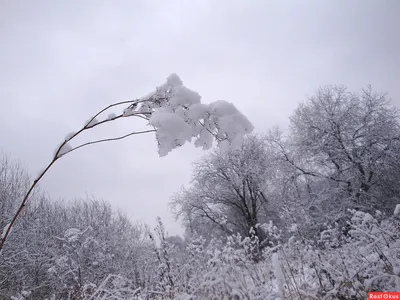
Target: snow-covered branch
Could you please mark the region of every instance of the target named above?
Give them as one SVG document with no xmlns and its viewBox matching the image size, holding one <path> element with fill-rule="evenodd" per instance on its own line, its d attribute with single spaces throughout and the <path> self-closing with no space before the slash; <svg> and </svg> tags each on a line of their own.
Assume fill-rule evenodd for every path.
<svg viewBox="0 0 400 300">
<path fill-rule="evenodd" d="M 235 147 L 240 147 L 245 135 L 253 131 L 253 126 L 245 116 L 237 110 L 233 104 L 220 100 L 207 105 L 201 103 L 201 95 L 185 87 L 181 79 L 175 74 L 171 74 L 167 79 L 166 83 L 156 88 L 156 91 L 140 99 L 117 102 L 102 109 L 87 121 L 81 129 L 76 132 L 67 134 L 64 140 L 56 149 L 53 157 L 48 165 L 33 182 L 8 226 L 4 231 L 0 240 L 0 252 L 11 230 L 13 225 L 25 206 L 29 196 L 40 180 L 56 161 L 63 156 L 83 147 L 99 143 L 118 140 L 142 133 L 155 132 L 158 143 L 158 151 L 160 156 L 165 156 L 172 150 L 195 138 L 194 145 L 208 150 L 216 139 L 220 148 Z M 154 130 L 132 132 L 122 136 L 97 140 L 84 143 L 74 147 L 70 145 L 71 141 L 81 133 L 100 125 L 125 117 L 134 117 L 145 119 Z M 129 104 L 120 114 L 110 113 L 101 121 L 100 116 L 111 108 Z"/>
</svg>

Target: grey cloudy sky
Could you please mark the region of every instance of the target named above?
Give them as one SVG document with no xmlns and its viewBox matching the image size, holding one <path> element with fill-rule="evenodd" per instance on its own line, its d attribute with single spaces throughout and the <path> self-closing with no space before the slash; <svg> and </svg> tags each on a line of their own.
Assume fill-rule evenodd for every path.
<svg viewBox="0 0 400 300">
<path fill-rule="evenodd" d="M 1 0 L 0 5 L 0 148 L 21 161 L 32 175 L 36 175 L 50 160 L 56 145 L 62 141 L 66 133 L 79 129 L 90 116 L 109 103 L 143 96 L 162 83 L 170 73 L 176 72 L 188 87 L 199 92 L 205 102 L 223 99 L 234 103 L 253 123 L 257 132 L 264 132 L 273 125 L 287 126 L 288 117 L 297 105 L 323 84 L 345 84 L 355 91 L 369 83 L 377 90 L 388 92 L 395 104 L 400 105 L 400 0 L 319 1 L 218 0 L 66 1 L 41 1 Z M 163 158 L 158 157 L 154 135 L 132 137 L 128 140 L 85 148 L 61 159 L 45 177 L 42 185 L 53 199 L 79 197 L 88 194 L 104 198 L 137 220 L 143 220 L 152 225 L 158 214 L 164 220 L 170 233 L 180 232 L 179 226 L 174 222 L 167 205 L 171 195 L 190 180 L 192 162 L 204 153 L 188 144 Z M 85 136 L 85 139 L 123 134 L 142 125 L 128 119 Z"/>
</svg>

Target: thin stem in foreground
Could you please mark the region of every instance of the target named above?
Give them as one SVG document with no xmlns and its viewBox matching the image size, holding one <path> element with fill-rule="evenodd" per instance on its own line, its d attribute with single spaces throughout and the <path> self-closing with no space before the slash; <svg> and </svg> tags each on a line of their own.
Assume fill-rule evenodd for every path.
<svg viewBox="0 0 400 300">
<path fill-rule="evenodd" d="M 128 137 L 134 135 L 153 132 L 157 131 L 155 129 L 151 129 L 151 130 L 142 131 L 134 132 L 129 133 L 122 136 L 117 137 L 113 138 L 109 138 L 93 141 L 85 143 L 73 148 L 62 155 L 64 155 L 69 153 L 73 151 L 83 147 L 86 146 L 99 143 L 113 141 L 120 140 Z"/>
<path fill-rule="evenodd" d="M 55 156 L 45 169 L 45 170 L 40 173 L 40 174 L 34 181 L 30 187 L 27 193 L 24 197 L 17 211 L 13 217 L 6 230 L 1 240 L 0 241 L 0 254 L 1 252 L 4 244 L 10 232 L 18 217 L 22 211 L 26 204 L 27 200 L 32 192 L 33 190 L 41 179 L 54 163 L 57 161 L 58 157 Z M 57 152 L 58 153 L 62 146 L 60 146 Z"/>
<path fill-rule="evenodd" d="M 65 145 L 68 142 L 84 131 L 92 128 L 101 124 L 112 121 L 124 117 L 123 113 L 112 118 L 104 120 L 92 125 L 93 126 L 88 126 L 94 119 L 102 113 L 111 108 L 117 106 L 125 104 L 138 104 L 144 102 L 152 100 L 150 99 L 145 99 L 141 100 L 137 99 L 135 100 L 130 100 L 118 102 L 110 105 L 106 107 L 101 110 L 90 119 L 81 129 L 72 135 L 67 139 L 65 139 L 57 149 L 52 160 L 47 166 L 33 182 L 23 199 L 21 203 L 13 217 L 4 232 L 0 240 L 0 254 L 1 254 L 3 246 L 13 227 L 18 217 L 21 213 L 26 205 L 28 199 L 34 189 L 42 178 L 57 160 L 66 154 L 83 147 L 89 145 L 104 142 L 118 140 L 123 139 L 132 135 L 143 133 L 155 132 L 155 129 L 145 131 L 133 132 L 120 137 L 104 139 L 90 142 L 83 144 L 72 149 L 60 155 L 60 151 Z M 147 120 L 147 117 L 142 116 L 138 113 L 139 114 L 128 115 L 139 117 Z"/>
</svg>

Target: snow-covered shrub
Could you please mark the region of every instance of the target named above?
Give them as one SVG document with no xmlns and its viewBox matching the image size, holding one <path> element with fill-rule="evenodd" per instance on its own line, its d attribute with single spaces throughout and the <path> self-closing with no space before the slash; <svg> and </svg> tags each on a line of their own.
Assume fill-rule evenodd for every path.
<svg viewBox="0 0 400 300">
<path fill-rule="evenodd" d="M 163 288 L 159 284 L 160 299 L 261 299 L 265 299 L 266 295 L 278 295 L 279 291 L 275 283 L 271 263 L 268 259 L 276 248 L 267 247 L 261 252 L 260 243 L 254 234 L 249 237 L 242 238 L 239 234 L 230 237 L 225 241 L 214 239 L 208 241 L 200 236 L 194 236 L 186 245 L 185 251 L 177 251 L 177 247 L 169 247 L 161 240 L 157 245 L 156 255 L 160 263 L 159 269 L 163 270 L 163 278 L 160 283 L 166 281 L 173 290 Z"/>
<path fill-rule="evenodd" d="M 249 237 L 243 238 L 239 235 L 230 236 L 227 241 L 217 240 L 207 241 L 201 237 L 193 238 L 186 246 L 186 250 L 175 252 L 169 247 L 170 272 L 173 276 L 174 295 L 164 292 L 160 299 L 263 299 L 366 299 L 368 291 L 400 291 L 400 226 L 399 218 L 395 216 L 387 218 L 380 222 L 370 214 L 358 211 L 351 211 L 352 217 L 347 221 L 351 229 L 345 236 L 340 227 L 332 227 L 322 232 L 319 241 L 307 240 L 298 235 L 294 235 L 286 243 L 278 242 L 262 249 L 262 259 L 254 260 L 254 249 L 259 250 L 257 241 Z M 180 257 L 178 264 L 174 257 Z M 270 224 L 262 226 L 272 228 Z M 160 249 L 165 248 L 160 242 Z"/>
<path fill-rule="evenodd" d="M 351 229 L 346 237 L 339 228 L 331 228 L 322 232 L 319 244 L 306 240 L 293 237 L 283 246 L 281 251 L 285 253 L 286 266 L 284 271 L 289 274 L 287 293 L 291 293 L 289 286 L 296 294 L 318 299 L 366 299 L 368 291 L 400 291 L 400 279 L 399 275 L 400 259 L 400 229 L 398 220 L 394 217 L 390 217 L 379 224 L 376 218 L 367 213 L 351 210 L 352 218 L 347 222 Z"/>
</svg>

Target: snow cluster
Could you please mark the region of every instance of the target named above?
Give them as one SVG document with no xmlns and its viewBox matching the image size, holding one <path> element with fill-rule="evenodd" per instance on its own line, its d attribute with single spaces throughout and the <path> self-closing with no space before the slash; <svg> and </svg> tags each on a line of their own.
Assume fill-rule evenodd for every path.
<svg viewBox="0 0 400 300">
<path fill-rule="evenodd" d="M 149 121 L 149 125 L 153 126 L 156 130 L 156 137 L 158 144 L 158 152 L 160 156 L 164 156 L 174 149 L 183 145 L 187 142 L 191 142 L 194 137 L 194 146 L 201 147 L 205 150 L 210 149 L 216 139 L 221 150 L 233 149 L 237 149 L 241 147 L 245 135 L 253 131 L 253 126 L 247 118 L 231 103 L 221 100 L 208 104 L 202 104 L 200 95 L 196 92 L 189 89 L 184 86 L 182 81 L 177 74 L 171 74 L 167 79 L 166 83 L 156 88 L 156 91 L 142 98 L 138 101 L 133 103 L 124 109 L 122 116 L 127 117 L 134 115 L 140 115 Z M 85 122 L 84 128 L 89 129 L 100 122 L 95 118 L 91 118 Z M 58 158 L 72 149 L 68 144 L 65 144 L 57 155 Z M 118 115 L 111 113 L 104 119 L 108 121 L 112 120 Z M 69 141 L 76 133 L 70 133 L 65 136 L 65 141 Z"/>
<path fill-rule="evenodd" d="M 122 115 L 124 116 L 122 117 L 127 117 L 137 114 L 136 110 L 138 105 L 137 103 L 134 103 L 132 104 L 126 108 L 124 110 Z"/>
<path fill-rule="evenodd" d="M 31 294 L 33 292 L 27 291 L 23 291 L 21 292 L 20 292 L 18 296 L 14 297 L 16 296 L 11 296 L 11 300 L 24 300 L 28 299 L 28 298 Z"/>
<path fill-rule="evenodd" d="M 59 149 L 61 145 L 58 146 L 55 151 L 54 154 L 55 157 L 58 158 L 65 154 L 71 150 L 72 150 L 72 148 L 69 143 L 67 143 L 63 142 L 62 145 L 61 149 Z"/>
<path fill-rule="evenodd" d="M 158 143 L 160 156 L 165 156 L 172 150 L 188 142 L 195 138 L 194 145 L 197 147 L 201 147 L 205 150 L 211 148 L 214 140 L 216 139 L 220 148 L 225 150 L 229 147 L 236 148 L 240 147 L 242 143 L 244 135 L 253 132 L 253 126 L 245 116 L 231 103 L 221 100 L 208 104 L 201 104 L 201 97 L 198 93 L 186 88 L 181 80 L 176 74 L 172 74 L 167 78 L 167 82 L 163 85 L 157 88 L 156 91 L 146 98 L 141 99 L 144 101 L 137 112 L 145 114 L 150 114 L 149 123 L 157 129 L 156 136 Z M 125 111 L 124 114 L 129 115 Z"/>
<path fill-rule="evenodd" d="M 284 294 L 284 282 L 285 282 L 281 267 L 281 265 L 278 253 L 276 251 L 272 256 L 272 262 L 274 274 L 276 279 L 279 291 L 282 297 Z"/>
<path fill-rule="evenodd" d="M 68 242 L 74 242 L 78 241 L 80 236 L 82 233 L 79 229 L 75 228 L 70 228 L 65 232 L 64 237 Z"/>
<path fill-rule="evenodd" d="M 3 239 L 10 225 L 11 224 L 7 224 L 4 228 L 2 233 L 0 237 L 0 240 Z"/>
<path fill-rule="evenodd" d="M 115 113 L 112 113 L 108 114 L 108 115 L 106 119 L 106 120 L 110 120 L 114 119 L 117 115 Z"/>
<path fill-rule="evenodd" d="M 85 122 L 85 127 L 88 128 L 92 127 L 98 123 L 98 120 L 96 118 L 93 118 L 89 119 L 89 120 Z"/>
<path fill-rule="evenodd" d="M 397 204 L 394 211 L 394 216 L 400 216 L 400 204 Z"/>
<path fill-rule="evenodd" d="M 65 141 L 68 141 L 73 138 L 76 133 L 77 132 L 72 132 L 68 133 L 65 137 Z"/>
</svg>

